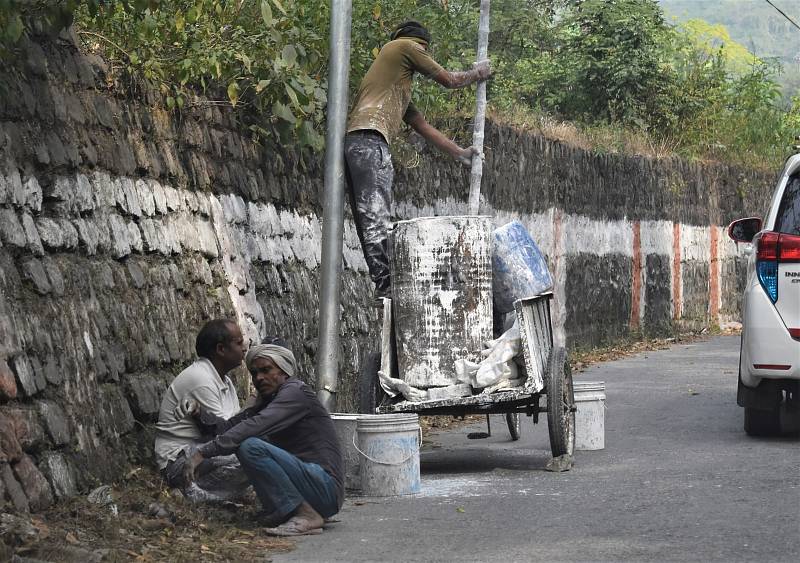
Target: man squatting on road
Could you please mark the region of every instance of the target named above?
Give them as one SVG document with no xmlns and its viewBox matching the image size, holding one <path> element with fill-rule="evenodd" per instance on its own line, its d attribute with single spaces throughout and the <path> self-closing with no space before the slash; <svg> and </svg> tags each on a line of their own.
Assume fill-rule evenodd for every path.
<svg viewBox="0 0 800 563">
<path fill-rule="evenodd" d="M 198 469 L 196 482 L 191 483 L 184 482 L 183 469 L 189 449 L 207 441 L 210 436 L 205 436 L 187 411 L 187 405 L 198 404 L 203 411 L 224 419 L 230 418 L 241 409 L 234 385 L 227 374 L 240 365 L 245 353 L 244 341 L 240 330 L 234 321 L 224 319 L 216 319 L 205 324 L 197 335 L 195 347 L 198 359 L 176 376 L 164 394 L 160 408 L 154 447 L 157 464 L 167 485 L 182 490 L 187 499 L 194 502 L 234 500 L 242 496 L 250 486 L 235 454 L 208 460 Z"/>
<path fill-rule="evenodd" d="M 489 60 L 476 63 L 471 71 L 449 72 L 436 63 L 427 51 L 432 38 L 427 29 L 417 22 L 409 21 L 397 27 L 379 53 L 361 82 L 348 121 L 347 132 L 344 143 L 344 152 L 351 205 L 359 237 L 371 278 L 375 284 L 375 298 L 389 297 L 391 284 L 388 260 L 388 233 L 391 227 L 392 186 L 394 173 L 388 144 L 399 129 L 401 119 L 437 148 L 466 165 L 470 165 L 472 156 L 479 153 L 475 147 L 461 148 L 428 123 L 410 101 L 412 81 L 415 71 L 449 89 L 462 88 L 490 76 Z"/>
<path fill-rule="evenodd" d="M 203 463 L 235 452 L 258 495 L 265 514 L 263 519 L 268 526 L 267 534 L 289 536 L 321 533 L 324 520 L 340 511 L 344 499 L 343 460 L 341 449 L 330 415 L 318 400 L 313 390 L 295 377 L 296 363 L 293 353 L 286 347 L 276 343 L 252 346 L 246 355 L 245 362 L 260 397 L 260 403 L 227 420 L 199 408 L 195 418 L 217 437 L 189 453 L 184 469 L 185 481 L 192 482 Z"/>
</svg>

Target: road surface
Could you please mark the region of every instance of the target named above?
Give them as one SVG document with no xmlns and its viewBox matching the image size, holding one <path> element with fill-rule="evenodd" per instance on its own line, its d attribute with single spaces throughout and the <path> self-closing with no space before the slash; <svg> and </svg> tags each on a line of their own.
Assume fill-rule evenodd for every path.
<svg viewBox="0 0 800 563">
<path fill-rule="evenodd" d="M 796 438 L 756 439 L 747 437 L 742 430 L 742 410 L 735 403 L 739 338 L 728 336 L 673 347 L 591 367 L 575 376 L 577 381 L 604 381 L 607 385 L 605 450 L 576 453 L 574 470 L 562 474 L 544 471 L 550 453 L 545 416 L 535 425 L 524 417 L 522 440 L 511 442 L 502 417 L 493 417 L 493 437 L 483 440 L 467 440 L 467 432 L 486 429 L 484 425 L 437 434 L 421 454 L 422 493 L 411 497 L 348 499 L 336 523 L 319 536 L 298 538 L 296 550 L 274 557 L 273 561 L 749 561 L 800 561 L 800 440 Z"/>
</svg>

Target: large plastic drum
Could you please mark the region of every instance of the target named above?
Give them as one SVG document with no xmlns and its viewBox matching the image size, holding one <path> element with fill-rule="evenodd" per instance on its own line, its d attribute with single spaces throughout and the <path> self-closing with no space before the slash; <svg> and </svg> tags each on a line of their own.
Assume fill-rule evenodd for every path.
<svg viewBox="0 0 800 563">
<path fill-rule="evenodd" d="M 553 285 L 552 278 L 543 255 L 538 247 L 523 225 L 518 221 L 513 221 L 493 231 L 492 261 L 493 267 L 493 287 L 495 307 L 498 312 L 505 313 L 512 311 L 516 300 L 536 296 L 551 289 Z"/>
<path fill-rule="evenodd" d="M 482 216 L 422 217 L 396 223 L 392 235 L 391 250 L 392 292 L 400 377 L 412 387 L 426 388 L 456 384 L 455 361 L 462 358 L 478 362 L 483 343 L 492 339 L 491 218 Z"/>
</svg>

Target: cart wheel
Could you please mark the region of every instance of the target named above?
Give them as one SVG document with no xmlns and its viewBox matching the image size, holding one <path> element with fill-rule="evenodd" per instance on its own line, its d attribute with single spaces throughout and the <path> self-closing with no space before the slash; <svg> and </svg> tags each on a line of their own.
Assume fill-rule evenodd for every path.
<svg viewBox="0 0 800 563">
<path fill-rule="evenodd" d="M 505 413 L 506 420 L 511 437 L 512 441 L 516 441 L 520 439 L 521 431 L 520 414 L 516 412 L 512 413 Z"/>
<path fill-rule="evenodd" d="M 551 351 L 546 382 L 547 410 L 548 427 L 551 447 L 553 458 L 566 454 L 572 455 L 574 451 L 575 435 L 575 407 L 573 385 L 570 367 L 567 362 L 566 351 L 563 347 L 554 347 Z"/>
<path fill-rule="evenodd" d="M 388 399 L 388 395 L 382 389 L 378 381 L 378 372 L 381 366 L 381 354 L 376 352 L 368 352 L 362 363 L 359 375 L 358 387 L 359 395 L 359 412 L 362 414 L 375 414 L 377 407 L 382 404 Z"/>
</svg>

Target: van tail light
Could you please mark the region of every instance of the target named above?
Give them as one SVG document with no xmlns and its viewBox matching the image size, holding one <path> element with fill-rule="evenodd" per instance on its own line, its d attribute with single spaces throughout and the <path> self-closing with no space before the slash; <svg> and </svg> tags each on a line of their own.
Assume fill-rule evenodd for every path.
<svg viewBox="0 0 800 563">
<path fill-rule="evenodd" d="M 800 340 L 800 328 L 790 328 L 789 331 L 791 337 L 796 340 Z"/>
<path fill-rule="evenodd" d="M 767 231 L 759 234 L 756 239 L 756 259 L 757 275 L 762 286 L 773 303 L 777 302 L 778 296 L 778 263 L 800 262 L 800 236 L 789 235 Z"/>
<path fill-rule="evenodd" d="M 778 248 L 779 234 L 772 232 L 764 232 L 757 236 L 756 247 L 756 266 L 758 278 L 763 288 L 773 303 L 777 302 L 778 294 L 777 274 L 778 254 Z"/>
<path fill-rule="evenodd" d="M 797 236 L 782 234 L 779 240 L 779 258 L 781 262 L 800 262 L 800 236 Z"/>
</svg>

